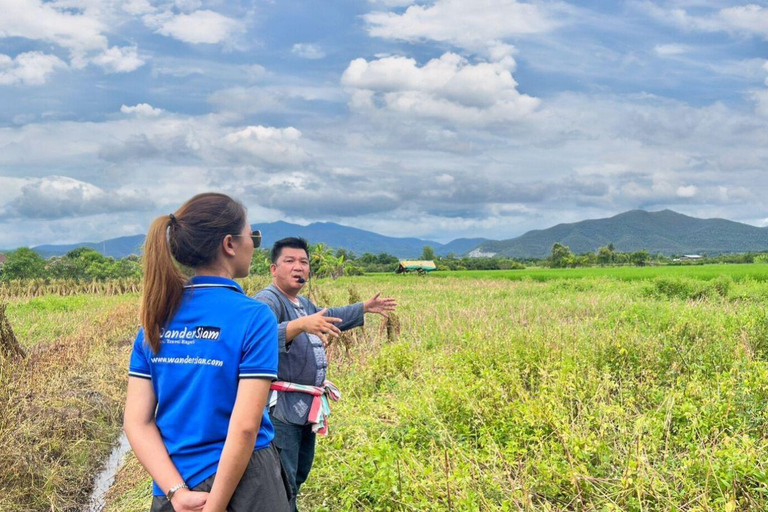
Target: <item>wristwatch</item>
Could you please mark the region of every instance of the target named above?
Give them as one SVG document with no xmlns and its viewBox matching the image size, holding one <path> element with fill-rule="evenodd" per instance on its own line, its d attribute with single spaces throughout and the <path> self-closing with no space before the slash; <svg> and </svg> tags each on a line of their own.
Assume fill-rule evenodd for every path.
<svg viewBox="0 0 768 512">
<path fill-rule="evenodd" d="M 186 483 L 182 482 L 170 488 L 166 495 L 167 500 L 170 502 L 175 494 L 175 493 L 181 489 L 188 489 L 188 487 Z"/>
</svg>

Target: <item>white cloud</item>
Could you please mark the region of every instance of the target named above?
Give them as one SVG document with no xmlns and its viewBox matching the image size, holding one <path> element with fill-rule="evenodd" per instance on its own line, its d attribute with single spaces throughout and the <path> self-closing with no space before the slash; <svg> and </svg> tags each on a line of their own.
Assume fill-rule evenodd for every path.
<svg viewBox="0 0 768 512">
<path fill-rule="evenodd" d="M 730 7 L 724 9 L 719 12 L 719 18 L 727 30 L 737 31 L 755 34 L 768 39 L 768 8 L 758 5 L 750 4 L 750 5 Z"/>
<path fill-rule="evenodd" d="M 362 58 L 353 60 L 343 74 L 341 83 L 352 92 L 351 107 L 358 110 L 382 110 L 426 118 L 442 119 L 461 124 L 483 125 L 519 119 L 532 112 L 539 104 L 539 99 L 518 93 L 517 84 L 510 72 L 515 62 L 508 56 L 500 62 L 481 62 L 473 65 L 463 57 L 450 52 L 437 59 L 433 59 L 420 68 L 414 59 L 402 57 L 388 57 L 368 62 Z"/>
<path fill-rule="evenodd" d="M 122 5 L 122 9 L 126 12 L 133 15 L 138 15 L 150 13 L 155 11 L 157 9 L 147 0 L 126 0 Z"/>
<path fill-rule="evenodd" d="M 281 86 L 270 86 L 236 87 L 219 90 L 209 96 L 208 101 L 220 110 L 241 115 L 268 111 L 273 112 L 291 110 L 296 111 L 297 104 L 315 101 L 322 101 L 343 103 L 348 98 L 338 87 L 320 86 L 298 86 L 285 85 Z"/>
<path fill-rule="evenodd" d="M 137 55 L 137 47 L 111 47 L 106 50 L 92 59 L 93 63 L 103 68 L 109 73 L 124 73 L 133 71 L 144 65 L 145 61 Z"/>
<path fill-rule="evenodd" d="M 368 4 L 375 4 L 382 5 L 386 7 L 401 7 L 408 6 L 416 2 L 414 0 L 368 0 Z"/>
<path fill-rule="evenodd" d="M 30 85 L 41 85 L 47 82 L 48 78 L 58 69 L 63 69 L 68 68 L 66 64 L 56 56 L 44 54 L 40 52 L 28 52 L 17 55 L 14 59 L 6 55 L 0 54 L 0 85 L 15 85 L 19 84 Z"/>
<path fill-rule="evenodd" d="M 756 112 L 760 115 L 768 117 L 768 90 L 764 89 L 752 93 L 752 98 L 756 104 Z M 763 65 L 763 69 L 768 72 L 768 60 Z M 765 81 L 765 85 L 768 86 L 768 77 Z"/>
<path fill-rule="evenodd" d="M 429 5 L 412 5 L 402 14 L 390 12 L 374 12 L 364 16 L 370 36 L 413 41 L 424 39 L 449 42 L 463 47 L 481 42 L 503 39 L 518 35 L 545 32 L 554 29 L 558 24 L 555 18 L 557 12 L 566 9 L 561 3 L 544 4 L 540 3 L 532 4 L 521 3 L 515 0 L 477 0 L 470 2 L 463 0 L 437 0 Z"/>
<path fill-rule="evenodd" d="M 95 17 L 86 13 L 74 14 L 63 8 L 57 10 L 57 4 L 52 2 L 44 3 L 39 0 L 0 0 L 0 38 L 17 37 L 50 42 L 68 49 L 75 55 L 83 56 L 87 52 L 106 48 L 107 40 L 103 33 L 106 29 L 105 24 Z"/>
<path fill-rule="evenodd" d="M 141 191 L 128 191 L 108 192 L 90 183 L 63 176 L 48 176 L 43 178 L 27 180 L 27 183 L 20 187 L 20 194 L 4 206 L 0 212 L 0 217 L 10 218 L 19 217 L 43 219 L 52 219 L 76 216 L 84 216 L 129 210 L 139 210 L 153 205 Z"/>
<path fill-rule="evenodd" d="M 676 195 L 682 198 L 690 198 L 696 196 L 699 188 L 693 185 L 687 186 L 681 186 L 677 188 Z"/>
<path fill-rule="evenodd" d="M 162 109 L 152 107 L 152 106 L 146 103 L 141 103 L 131 107 L 124 105 L 121 106 L 121 112 L 125 114 L 132 114 L 141 117 L 156 117 L 163 113 Z"/>
<path fill-rule="evenodd" d="M 233 36 L 243 32 L 245 28 L 242 22 L 210 10 L 200 10 L 191 13 L 174 15 L 169 12 L 153 15 L 147 15 L 143 18 L 146 25 L 155 29 L 156 33 L 177 39 L 181 41 L 193 44 L 216 44 L 230 40 Z"/>
<path fill-rule="evenodd" d="M 707 15 L 691 15 L 683 8 L 667 8 L 656 5 L 650 2 L 645 2 L 637 5 L 644 11 L 658 21 L 677 26 L 688 31 L 721 32 L 721 31 L 761 36 L 768 39 L 768 7 L 753 4 L 723 8 Z"/>
<path fill-rule="evenodd" d="M 300 146 L 301 132 L 293 127 L 282 129 L 272 127 L 256 126 L 249 126 L 241 130 L 230 133 L 223 137 L 224 147 L 230 150 L 242 151 L 256 157 L 269 164 L 286 165 L 297 164 L 307 160 L 307 154 Z"/>
<path fill-rule="evenodd" d="M 656 54 L 662 57 L 672 56 L 679 55 L 686 53 L 688 49 L 685 45 L 675 44 L 662 44 L 654 46 L 654 50 Z"/>
<path fill-rule="evenodd" d="M 145 63 L 138 55 L 136 47 L 109 47 L 107 35 L 113 29 L 112 24 L 117 23 L 114 13 L 114 2 L 86 1 L 65 1 L 43 2 L 39 0 L 0 0 L 0 39 L 14 37 L 40 41 L 57 45 L 69 52 L 70 68 L 82 69 L 92 62 L 110 72 L 131 72 Z M 141 7 L 131 4 L 135 10 Z"/>
<path fill-rule="evenodd" d="M 295 54 L 302 58 L 313 60 L 323 59 L 326 55 L 320 46 L 315 44 L 301 43 L 297 43 L 293 45 L 291 52 Z"/>
</svg>

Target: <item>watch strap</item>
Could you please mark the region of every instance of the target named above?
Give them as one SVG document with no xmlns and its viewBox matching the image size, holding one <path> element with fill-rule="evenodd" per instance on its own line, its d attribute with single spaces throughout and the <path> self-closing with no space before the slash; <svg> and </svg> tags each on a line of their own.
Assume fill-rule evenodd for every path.
<svg viewBox="0 0 768 512">
<path fill-rule="evenodd" d="M 182 482 L 182 483 L 177 484 L 170 488 L 166 494 L 166 498 L 170 501 L 171 501 L 175 493 L 181 489 L 188 489 L 188 487 L 186 483 Z"/>
</svg>

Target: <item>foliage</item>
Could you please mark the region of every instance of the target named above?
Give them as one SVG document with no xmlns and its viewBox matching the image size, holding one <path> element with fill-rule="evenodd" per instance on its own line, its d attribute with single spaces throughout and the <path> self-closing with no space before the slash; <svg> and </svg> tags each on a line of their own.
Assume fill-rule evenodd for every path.
<svg viewBox="0 0 768 512">
<path fill-rule="evenodd" d="M 259 248 L 254 250 L 250 272 L 253 275 L 270 275 L 270 268 L 271 264 L 270 255 L 270 249 Z"/>
<path fill-rule="evenodd" d="M 550 266 L 553 268 L 562 268 L 574 266 L 574 257 L 569 248 L 561 243 L 557 242 L 552 246 L 550 258 Z"/>
<path fill-rule="evenodd" d="M 421 256 L 421 260 L 428 260 L 430 261 L 435 259 L 435 253 L 433 247 L 427 245 L 423 247 L 423 250 Z"/>
<path fill-rule="evenodd" d="M 328 277 L 335 279 L 344 275 L 345 261 L 344 255 L 335 256 L 333 250 L 321 243 L 318 243 L 310 248 L 310 262 L 312 275 L 319 278 Z"/>
<path fill-rule="evenodd" d="M 21 248 L 8 253 L 6 262 L 2 269 L 2 281 L 33 279 L 48 279 L 90 281 L 103 281 L 108 279 L 135 278 L 141 278 L 141 267 L 138 257 L 132 256 L 118 260 L 105 256 L 93 249 L 82 247 L 73 250 L 61 257 L 52 257 L 46 261 L 36 252 L 27 248 Z"/>
<path fill-rule="evenodd" d="M 30 279 L 44 277 L 46 270 L 46 264 L 45 259 L 32 249 L 23 247 L 7 253 L 5 262 L 2 267 L 2 280 L 25 279 Z"/>
<path fill-rule="evenodd" d="M 641 266 L 645 264 L 650 260 L 650 256 L 648 252 L 644 250 L 642 250 L 631 253 L 629 259 L 632 264 L 637 266 Z"/>
</svg>

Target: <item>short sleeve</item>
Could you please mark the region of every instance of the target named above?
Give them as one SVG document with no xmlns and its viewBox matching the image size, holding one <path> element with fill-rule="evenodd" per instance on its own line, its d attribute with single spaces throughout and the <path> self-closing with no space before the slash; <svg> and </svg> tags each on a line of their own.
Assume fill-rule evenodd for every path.
<svg viewBox="0 0 768 512">
<path fill-rule="evenodd" d="M 277 379 L 278 353 L 278 342 L 277 323 L 275 317 L 266 305 L 260 304 L 255 312 L 245 337 L 242 355 L 239 368 L 239 378 Z"/>
<path fill-rule="evenodd" d="M 146 348 L 144 342 L 144 334 L 143 329 L 140 329 L 134 342 L 129 365 L 129 376 L 137 377 L 147 379 L 151 379 L 150 367 L 147 358 Z"/>
</svg>

